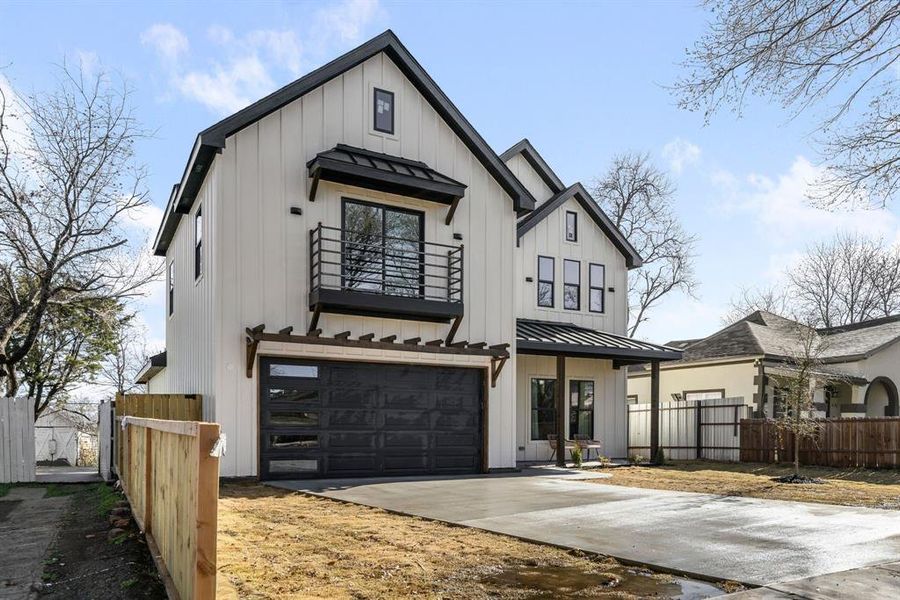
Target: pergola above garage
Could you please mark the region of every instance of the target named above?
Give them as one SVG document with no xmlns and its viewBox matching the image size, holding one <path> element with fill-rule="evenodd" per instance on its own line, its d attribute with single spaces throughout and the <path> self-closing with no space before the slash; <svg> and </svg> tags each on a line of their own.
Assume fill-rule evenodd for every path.
<svg viewBox="0 0 900 600">
<path fill-rule="evenodd" d="M 682 352 L 676 349 L 571 324 L 525 319 L 518 319 L 516 353 L 556 357 L 556 382 L 566 382 L 566 357 L 611 360 L 615 369 L 632 364 L 651 364 L 651 459 L 655 460 L 659 446 L 659 362 L 682 359 Z M 565 424 L 567 420 L 564 384 L 556 384 L 557 430 L 557 440 L 565 440 Z M 557 465 L 565 466 L 564 444 L 560 442 L 560 450 L 556 452 Z"/>
</svg>

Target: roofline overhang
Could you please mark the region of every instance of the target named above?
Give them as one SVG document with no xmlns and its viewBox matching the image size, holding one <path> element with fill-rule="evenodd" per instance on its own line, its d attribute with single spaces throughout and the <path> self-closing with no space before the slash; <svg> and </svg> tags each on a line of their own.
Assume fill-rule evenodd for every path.
<svg viewBox="0 0 900 600">
<path fill-rule="evenodd" d="M 561 180 L 527 138 L 524 138 L 499 155 L 500 159 L 506 162 L 516 155 L 521 154 L 526 161 L 539 176 L 554 194 L 562 192 L 566 187 Z"/>
<path fill-rule="evenodd" d="M 594 200 L 579 181 L 562 192 L 549 199 L 528 215 L 520 220 L 517 226 L 517 240 L 521 238 L 529 231 L 563 204 L 570 199 L 575 199 L 607 236 L 624 257 L 628 269 L 638 268 L 643 265 L 643 260 L 637 251 Z"/>
<path fill-rule="evenodd" d="M 676 362 L 669 362 L 661 365 L 661 369 L 668 370 L 682 369 L 698 367 L 718 366 L 732 364 L 752 363 L 762 358 L 762 355 L 748 355 L 746 356 L 735 356 L 716 358 L 689 360 L 682 359 Z M 629 373 L 629 377 L 634 377 L 649 376 L 649 371 L 643 371 L 639 372 Z"/>
<path fill-rule="evenodd" d="M 147 384 L 153 377 L 166 368 L 167 364 L 167 354 L 165 350 L 163 352 L 150 356 L 137 375 L 134 383 L 143 384 Z"/>
<path fill-rule="evenodd" d="M 202 131 L 197 137 L 177 190 L 169 202 L 154 243 L 154 254 L 164 257 L 182 215 L 190 211 L 216 153 L 220 153 L 225 147 L 227 138 L 241 130 L 355 67 L 381 52 L 385 52 L 492 176 L 513 201 L 513 209 L 519 216 L 534 209 L 536 202 L 528 191 L 405 47 L 390 29 L 354 49 Z"/>
<path fill-rule="evenodd" d="M 517 340 L 516 347 L 516 354 L 528 354 L 603 359 L 629 361 L 634 361 L 636 365 L 642 362 L 665 361 L 677 360 L 681 358 L 681 352 L 676 351 L 628 349 L 620 349 L 607 347 L 522 340 Z"/>
</svg>

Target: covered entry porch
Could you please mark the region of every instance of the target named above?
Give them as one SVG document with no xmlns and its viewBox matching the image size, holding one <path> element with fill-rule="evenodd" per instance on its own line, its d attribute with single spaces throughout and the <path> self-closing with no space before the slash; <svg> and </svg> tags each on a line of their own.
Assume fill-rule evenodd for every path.
<svg viewBox="0 0 900 600">
<path fill-rule="evenodd" d="M 667 347 L 566 323 L 519 319 L 517 323 L 517 388 L 518 392 L 517 455 L 519 461 L 536 462 L 554 460 L 557 465 L 564 466 L 568 455 L 568 451 L 555 451 L 556 447 L 563 448 L 577 438 L 591 448 L 591 458 L 599 454 L 615 458 L 627 458 L 627 419 L 625 366 L 632 364 L 651 363 L 652 393 L 652 456 L 656 455 L 659 442 L 659 362 L 681 359 L 681 352 Z"/>
</svg>

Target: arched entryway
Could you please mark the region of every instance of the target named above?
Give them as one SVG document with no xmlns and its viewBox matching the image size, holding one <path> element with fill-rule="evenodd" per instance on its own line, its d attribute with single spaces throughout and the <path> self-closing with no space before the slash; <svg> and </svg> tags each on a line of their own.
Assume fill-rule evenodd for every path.
<svg viewBox="0 0 900 600">
<path fill-rule="evenodd" d="M 865 395 L 866 417 L 898 416 L 898 391 L 896 385 L 888 377 L 877 377 L 869 384 Z"/>
</svg>

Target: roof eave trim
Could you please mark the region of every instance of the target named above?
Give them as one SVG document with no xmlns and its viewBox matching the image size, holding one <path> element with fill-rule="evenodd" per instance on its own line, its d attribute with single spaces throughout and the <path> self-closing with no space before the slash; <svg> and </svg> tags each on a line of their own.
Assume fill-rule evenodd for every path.
<svg viewBox="0 0 900 600">
<path fill-rule="evenodd" d="M 564 191 L 566 187 L 561 180 L 526 137 L 499 155 L 500 159 L 505 163 L 517 154 L 521 154 L 526 161 L 541 178 L 554 194 Z"/>
<path fill-rule="evenodd" d="M 530 350 L 550 353 L 555 352 L 559 353 L 586 356 L 594 356 L 598 358 L 619 358 L 631 360 L 679 360 L 683 354 L 677 351 L 628 349 L 623 349 L 575 344 L 567 344 L 552 342 L 543 342 L 524 340 L 517 340 L 516 349 L 517 353 Z"/>
</svg>

